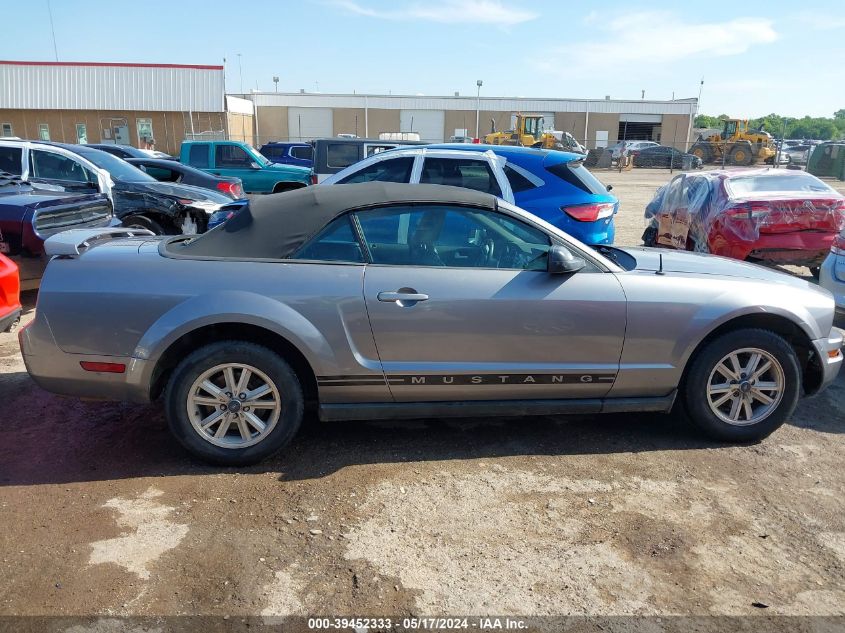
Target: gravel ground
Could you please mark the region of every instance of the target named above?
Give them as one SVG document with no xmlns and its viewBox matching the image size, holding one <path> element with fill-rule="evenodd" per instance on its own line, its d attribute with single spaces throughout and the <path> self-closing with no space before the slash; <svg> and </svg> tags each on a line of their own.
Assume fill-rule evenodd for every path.
<svg viewBox="0 0 845 633">
<path fill-rule="evenodd" d="M 762 444 L 726 447 L 703 440 L 676 418 L 648 415 L 530 419 L 307 424 L 290 449 L 260 466 L 237 470 L 213 469 L 192 461 L 170 440 L 161 407 L 68 400 L 41 391 L 27 378 L 14 335 L 0 334 L 0 616 L 79 616 L 83 619 L 2 620 L 0 629 L 91 632 L 172 630 L 193 621 L 161 619 L 175 615 L 231 616 L 233 620 L 204 620 L 205 630 L 261 630 L 287 615 L 411 615 L 590 616 L 590 621 L 567 620 L 570 630 L 725 630 L 725 621 L 711 616 L 738 616 L 730 627 L 748 629 L 761 622 L 770 630 L 839 630 L 843 620 L 765 620 L 761 615 L 845 616 L 845 434 L 845 374 L 823 395 L 802 402 L 792 420 Z M 623 202 L 617 222 L 619 244 L 637 244 L 643 229 L 642 210 L 668 171 L 598 172 Z M 531 628 L 560 630 L 560 621 L 536 620 Z M 636 622 L 622 619 L 600 625 L 594 618 L 653 616 Z M 31 318 L 35 296 L 27 294 L 25 319 Z M 694 625 L 668 616 L 699 616 Z"/>
</svg>

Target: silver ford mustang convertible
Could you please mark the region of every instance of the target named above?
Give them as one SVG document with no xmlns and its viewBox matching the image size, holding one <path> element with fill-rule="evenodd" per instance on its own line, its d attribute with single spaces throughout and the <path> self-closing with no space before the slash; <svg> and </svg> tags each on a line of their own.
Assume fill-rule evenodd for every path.
<svg viewBox="0 0 845 633">
<path fill-rule="evenodd" d="M 193 454 L 216 464 L 237 465 L 259 461 L 289 443 L 310 405 L 323 420 L 622 412 L 670 412 L 677 403 L 705 433 L 722 440 L 745 441 L 768 436 L 792 414 L 800 394 L 815 394 L 833 380 L 842 362 L 842 337 L 832 327 L 835 306 L 830 294 L 798 279 L 757 266 L 706 255 L 635 248 L 591 248 L 504 201 L 465 188 L 373 183 L 338 187 L 314 187 L 262 198 L 203 236 L 154 237 L 139 229 L 72 230 L 49 238 L 46 248 L 52 259 L 43 278 L 34 321 L 19 334 L 27 370 L 44 389 L 73 396 L 146 402 L 162 396 L 173 435 Z"/>
</svg>

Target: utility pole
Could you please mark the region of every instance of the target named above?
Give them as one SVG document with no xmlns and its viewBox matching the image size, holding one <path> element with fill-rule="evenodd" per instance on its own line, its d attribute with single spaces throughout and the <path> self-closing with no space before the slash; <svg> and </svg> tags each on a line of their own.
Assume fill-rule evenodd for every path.
<svg viewBox="0 0 845 633">
<path fill-rule="evenodd" d="M 240 93 L 244 95 L 243 84 L 243 78 L 241 60 L 241 53 L 237 53 L 239 71 L 240 79 Z"/>
<path fill-rule="evenodd" d="M 54 51 L 55 61 L 58 62 L 59 60 L 57 50 L 56 40 L 54 26 L 51 4 L 50 0 L 47 0 L 47 5 L 51 28 L 52 40 Z"/>
<path fill-rule="evenodd" d="M 476 133 L 475 138 L 480 140 L 479 130 L 480 108 L 480 92 L 483 82 L 481 79 L 478 79 L 476 83 L 477 83 L 477 91 L 476 124 Z"/>
</svg>

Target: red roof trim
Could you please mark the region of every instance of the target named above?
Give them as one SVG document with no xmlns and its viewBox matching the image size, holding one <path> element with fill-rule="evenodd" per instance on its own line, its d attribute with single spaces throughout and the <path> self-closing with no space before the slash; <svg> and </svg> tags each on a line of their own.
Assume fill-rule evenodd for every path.
<svg viewBox="0 0 845 633">
<path fill-rule="evenodd" d="M 208 70 L 224 70 L 224 66 L 220 65 L 205 65 L 171 64 L 135 63 L 103 62 L 50 62 L 16 61 L 0 60 L 0 65 L 41 66 L 61 66 L 84 67 L 121 67 L 144 68 L 178 68 Z"/>
</svg>

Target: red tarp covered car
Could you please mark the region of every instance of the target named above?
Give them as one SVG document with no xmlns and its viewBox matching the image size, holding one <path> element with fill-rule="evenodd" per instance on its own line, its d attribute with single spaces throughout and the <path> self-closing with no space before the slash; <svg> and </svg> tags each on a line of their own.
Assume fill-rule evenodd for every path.
<svg viewBox="0 0 845 633">
<path fill-rule="evenodd" d="M 835 237 L 845 226 L 845 197 L 814 176 L 802 171 L 767 169 L 741 169 L 677 175 L 669 184 L 660 188 L 644 213 L 650 224 L 643 237 L 646 246 L 658 246 L 706 252 L 742 260 L 806 266 L 816 275 Z"/>
<path fill-rule="evenodd" d="M 20 296 L 20 286 L 18 269 L 15 263 L 0 253 L 0 332 L 9 331 L 19 320 L 21 311 Z"/>
</svg>

